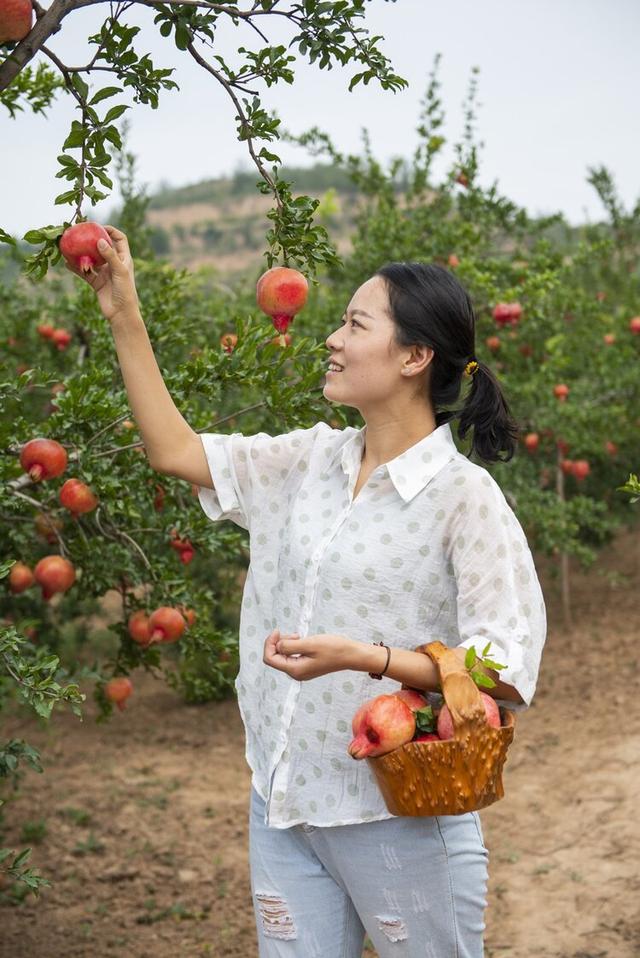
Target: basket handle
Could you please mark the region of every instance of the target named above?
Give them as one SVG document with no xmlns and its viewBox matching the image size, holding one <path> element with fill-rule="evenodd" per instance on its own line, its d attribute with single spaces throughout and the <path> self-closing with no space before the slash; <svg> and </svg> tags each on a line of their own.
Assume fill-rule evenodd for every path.
<svg viewBox="0 0 640 958">
<path fill-rule="evenodd" d="M 479 690 L 461 659 L 457 650 L 448 647 L 439 641 L 433 641 L 414 649 L 428 655 L 435 664 L 439 674 L 442 694 L 451 714 L 455 737 L 458 737 L 458 728 L 461 732 L 476 724 L 487 725 L 487 721 L 484 707 Z"/>
</svg>

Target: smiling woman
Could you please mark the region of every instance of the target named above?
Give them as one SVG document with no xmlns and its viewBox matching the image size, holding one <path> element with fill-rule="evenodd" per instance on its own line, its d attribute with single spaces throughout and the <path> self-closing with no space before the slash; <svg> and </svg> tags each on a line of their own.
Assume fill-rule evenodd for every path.
<svg viewBox="0 0 640 958">
<path fill-rule="evenodd" d="M 338 329 L 325 340 L 331 355 L 325 386 L 326 399 L 357 408 L 367 423 L 365 462 L 373 466 L 386 462 L 445 422 L 460 417 L 458 433 L 462 439 L 473 426 L 472 449 L 483 461 L 507 461 L 514 455 L 518 430 L 500 386 L 489 368 L 475 359 L 475 314 L 467 291 L 449 271 L 434 264 L 388 263 L 355 291 Z M 449 408 L 437 412 L 438 407 L 451 407 L 459 397 L 465 371 L 475 373 L 462 411 Z"/>
</svg>

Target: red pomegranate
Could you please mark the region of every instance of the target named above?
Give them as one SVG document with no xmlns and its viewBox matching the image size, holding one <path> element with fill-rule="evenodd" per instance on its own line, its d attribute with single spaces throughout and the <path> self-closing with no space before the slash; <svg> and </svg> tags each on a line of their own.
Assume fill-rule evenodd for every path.
<svg viewBox="0 0 640 958">
<path fill-rule="evenodd" d="M 51 544 L 57 543 L 58 539 L 57 532 L 61 532 L 64 526 L 64 524 L 62 520 L 47 513 L 38 512 L 35 517 L 34 522 L 37 532 L 40 537 Z"/>
<path fill-rule="evenodd" d="M 62 235 L 59 242 L 59 248 L 62 255 L 71 266 L 80 269 L 83 273 L 96 272 L 95 266 L 103 266 L 106 261 L 97 250 L 97 241 L 102 238 L 112 246 L 112 241 L 107 231 L 100 224 L 93 222 L 82 222 L 69 227 Z"/>
<path fill-rule="evenodd" d="M 454 738 L 454 729 L 450 711 L 445 703 L 439 712 L 437 723 L 437 733 L 439 738 L 443 740 Z M 479 692 L 483 703 L 488 724 L 492 727 L 497 728 L 501 728 L 501 722 L 499 708 L 497 704 L 493 698 L 484 692 Z"/>
<path fill-rule="evenodd" d="M 42 338 L 46 338 L 51 339 L 53 335 L 54 331 L 54 327 L 49 324 L 40 324 L 36 327 L 38 333 Z"/>
<path fill-rule="evenodd" d="M 393 694 L 402 699 L 414 713 L 418 710 L 425 707 L 429 704 L 427 699 L 423 694 L 411 689 L 402 689 L 392 694 Z"/>
<path fill-rule="evenodd" d="M 27 442 L 22 448 L 20 455 L 20 462 L 23 469 L 29 473 L 34 482 L 59 476 L 65 471 L 67 464 L 67 453 L 63 446 L 54 440 L 39 438 Z"/>
<path fill-rule="evenodd" d="M 99 500 L 84 482 L 76 478 L 71 478 L 64 483 L 59 494 L 59 499 L 62 505 L 69 509 L 74 515 L 83 514 L 91 511 L 97 507 Z"/>
<path fill-rule="evenodd" d="M 105 694 L 108 700 L 116 704 L 120 711 L 124 710 L 127 700 L 133 691 L 133 687 L 129 678 L 125 677 L 116 677 L 109 680 L 105 685 Z"/>
<path fill-rule="evenodd" d="M 59 350 L 63 350 L 68 346 L 72 339 L 72 334 L 65 329 L 61 328 L 56 328 L 51 335 L 51 341 L 56 345 Z"/>
<path fill-rule="evenodd" d="M 33 11 L 31 0 L 0 0 L 0 43 L 14 42 L 24 39 L 32 29 Z"/>
<path fill-rule="evenodd" d="M 185 608 L 182 604 L 177 606 L 178 609 L 185 619 L 187 624 L 187 628 L 191 627 L 195 623 L 196 619 L 196 614 L 194 610 L 189 608 Z"/>
<path fill-rule="evenodd" d="M 347 749 L 350 756 L 355 759 L 380 756 L 410 741 L 415 733 L 416 723 L 414 712 L 397 694 L 382 694 L 364 703 L 356 712 L 352 721 L 352 729 L 354 736 Z"/>
<path fill-rule="evenodd" d="M 11 569 L 9 576 L 9 586 L 10 590 L 13 594 L 17 594 L 23 592 L 33 584 L 35 580 L 34 575 L 29 566 L 21 562 L 16 562 Z"/>
<path fill-rule="evenodd" d="M 72 586 L 75 581 L 76 576 L 74 567 L 70 561 L 59 555 L 51 555 L 43 558 L 37 564 L 34 571 L 34 577 L 41 586 L 43 599 L 47 601 L 57 592 L 64 593 Z"/>
<path fill-rule="evenodd" d="M 138 610 L 129 617 L 128 624 L 128 628 L 129 634 L 134 641 L 139 644 L 145 646 L 149 644 L 150 636 L 148 624 L 149 618 L 144 610 Z"/>
<path fill-rule="evenodd" d="M 275 328 L 280 333 L 286 333 L 289 324 L 293 318 L 302 308 L 306 301 L 308 293 L 308 282 L 302 273 L 295 269 L 281 266 L 276 266 L 266 271 L 258 280 L 256 287 L 256 296 L 258 307 L 267 315 L 271 317 Z"/>
<path fill-rule="evenodd" d="M 153 612 L 149 619 L 149 627 L 150 643 L 168 643 L 173 642 L 180 638 L 186 626 L 185 620 L 181 613 L 177 609 L 170 607 L 160 607 Z"/>
</svg>

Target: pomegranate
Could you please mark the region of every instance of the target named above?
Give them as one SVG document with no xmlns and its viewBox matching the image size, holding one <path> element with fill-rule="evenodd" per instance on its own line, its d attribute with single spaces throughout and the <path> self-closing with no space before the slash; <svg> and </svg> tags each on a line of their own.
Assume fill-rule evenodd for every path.
<svg viewBox="0 0 640 958">
<path fill-rule="evenodd" d="M 415 737 L 414 741 L 430 741 L 435 740 L 439 741 L 440 739 L 439 735 L 435 733 L 423 733 Z"/>
<path fill-rule="evenodd" d="M 419 692 L 409 689 L 402 689 L 402 690 L 392 693 L 403 700 L 415 714 L 415 712 L 429 704 L 427 698 Z"/>
<path fill-rule="evenodd" d="M 291 334 L 285 333 L 277 336 L 269 340 L 270 344 L 278 345 L 283 348 L 290 346 L 292 342 Z"/>
<path fill-rule="evenodd" d="M 120 711 L 124 710 L 127 700 L 133 691 L 133 687 L 129 678 L 125 677 L 117 677 L 109 680 L 105 685 L 105 694 L 108 700 L 116 704 Z"/>
<path fill-rule="evenodd" d="M 499 337 L 495 336 L 487 337 L 486 344 L 491 351 L 496 352 L 500 347 L 500 341 Z"/>
<path fill-rule="evenodd" d="M 160 484 L 156 484 L 156 494 L 154 498 L 154 509 L 157 511 L 162 511 L 164 503 L 165 495 L 165 490 Z"/>
<path fill-rule="evenodd" d="M 438 737 L 443 740 L 454 738 L 454 729 L 450 711 L 447 705 L 444 704 L 438 716 L 437 725 L 437 729 Z M 484 705 L 486 718 L 488 723 L 491 727 L 497 728 L 501 728 L 501 722 L 499 708 L 494 699 L 484 692 L 479 692 Z"/>
<path fill-rule="evenodd" d="M 237 343 L 238 338 L 236 334 L 232 333 L 224 333 L 220 339 L 220 342 L 224 351 L 231 354 Z"/>
<path fill-rule="evenodd" d="M 9 576 L 9 586 L 10 590 L 13 594 L 17 594 L 23 592 L 33 584 L 35 580 L 34 575 L 29 566 L 21 562 L 16 562 L 11 569 Z"/>
<path fill-rule="evenodd" d="M 531 453 L 535 452 L 537 450 L 539 443 L 539 435 L 536 433 L 528 433 L 524 439 L 524 444 L 527 450 Z"/>
<path fill-rule="evenodd" d="M 64 524 L 62 520 L 41 512 L 36 514 L 34 522 L 38 535 L 52 545 L 58 541 L 58 537 L 56 533 L 62 531 Z"/>
<path fill-rule="evenodd" d="M 51 339 L 53 335 L 54 331 L 54 327 L 49 324 L 40 324 L 36 327 L 39 335 L 43 338 L 47 338 Z"/>
<path fill-rule="evenodd" d="M 584 460 L 578 460 L 573 462 L 573 467 L 572 472 L 574 476 L 578 481 L 582 481 L 590 472 L 590 465 L 588 461 Z"/>
<path fill-rule="evenodd" d="M 169 643 L 175 641 L 180 638 L 186 626 L 186 622 L 179 610 L 171 607 L 160 607 L 153 612 L 149 619 L 149 626 L 150 643 Z"/>
<path fill-rule="evenodd" d="M 194 610 L 181 605 L 176 606 L 185 619 L 187 624 L 187 628 L 191 627 L 195 623 L 196 619 L 196 614 Z"/>
<path fill-rule="evenodd" d="M 493 317 L 499 326 L 511 325 L 516 326 L 522 312 L 522 306 L 517 302 L 511 303 L 498 303 L 494 308 L 493 313 Z"/>
<path fill-rule="evenodd" d="M 348 747 L 348 754 L 355 759 L 380 756 L 410 741 L 415 733 L 416 723 L 414 712 L 397 694 L 382 694 L 364 703 L 355 714 L 352 721 L 352 729 L 354 736 Z"/>
<path fill-rule="evenodd" d="M 187 565 L 192 559 L 195 554 L 195 550 L 189 539 L 180 539 L 177 535 L 176 529 L 171 529 L 174 538 L 170 541 L 171 546 L 179 552 L 180 560 Z"/>
<path fill-rule="evenodd" d="M 40 560 L 35 567 L 34 576 L 37 582 L 41 585 L 43 600 L 49 600 L 56 592 L 65 593 L 75 582 L 76 575 L 74 567 L 70 561 L 59 555 L 49 555 Z"/>
<path fill-rule="evenodd" d="M 32 28 L 33 16 L 33 9 L 31 0 L 3 0 L 0 4 L 0 44 L 22 40 L 28 35 Z"/>
<path fill-rule="evenodd" d="M 276 266 L 266 271 L 258 280 L 256 287 L 256 296 L 258 307 L 267 315 L 271 317 L 275 328 L 280 333 L 286 333 L 288 326 L 294 317 L 302 308 L 306 302 L 308 291 L 308 283 L 305 277 L 298 270 L 280 266 Z"/>
<path fill-rule="evenodd" d="M 554 387 L 553 391 L 555 396 L 561 401 L 565 401 L 569 393 L 569 387 L 564 384 L 559 384 Z"/>
<path fill-rule="evenodd" d="M 148 645 L 150 641 L 150 634 L 148 625 L 149 621 L 149 617 L 144 610 L 138 610 L 129 617 L 128 624 L 128 628 L 129 634 L 134 641 L 143 646 Z"/>
<path fill-rule="evenodd" d="M 562 439 L 558 439 L 556 444 L 558 449 L 563 456 L 567 453 L 571 445 Z"/>
<path fill-rule="evenodd" d="M 86 513 L 91 511 L 96 508 L 99 503 L 98 499 L 85 483 L 76 478 L 71 478 L 64 483 L 59 494 L 59 499 L 62 505 L 69 509 L 75 515 Z"/>
<path fill-rule="evenodd" d="M 67 453 L 63 446 L 53 440 L 40 438 L 29 441 L 22 447 L 20 455 L 20 463 L 23 469 L 28 472 L 34 482 L 59 476 L 65 471 L 67 464 Z"/>
<path fill-rule="evenodd" d="M 634 334 L 640 334 L 640 316 L 632 317 L 629 323 L 629 327 L 630 331 Z"/>
<path fill-rule="evenodd" d="M 61 328 L 55 328 L 50 338 L 56 345 L 59 350 L 63 350 L 68 346 L 72 339 L 72 334 L 66 330 Z"/>
<path fill-rule="evenodd" d="M 612 345 L 616 342 L 616 338 L 615 334 L 607 333 L 609 334 L 604 334 L 603 339 L 604 343 L 608 345 Z"/>
<path fill-rule="evenodd" d="M 448 265 L 453 268 L 459 267 L 460 262 L 459 258 L 454 254 L 450 254 L 448 258 Z"/>
<path fill-rule="evenodd" d="M 574 464 L 572 460 L 566 459 L 562 459 L 560 464 L 562 472 L 566 475 L 570 475 L 573 474 L 573 470 Z"/>
<path fill-rule="evenodd" d="M 618 451 L 618 447 L 615 442 L 610 441 L 605 442 L 605 448 L 608 454 L 612 456 L 616 455 Z"/>
<path fill-rule="evenodd" d="M 95 266 L 103 266 L 107 262 L 97 250 L 97 240 L 104 239 L 110 246 L 114 245 L 108 232 L 98 223 L 85 221 L 76 224 L 68 228 L 62 235 L 59 241 L 59 248 L 62 255 L 70 266 L 80 270 L 84 273 L 96 273 Z"/>
</svg>

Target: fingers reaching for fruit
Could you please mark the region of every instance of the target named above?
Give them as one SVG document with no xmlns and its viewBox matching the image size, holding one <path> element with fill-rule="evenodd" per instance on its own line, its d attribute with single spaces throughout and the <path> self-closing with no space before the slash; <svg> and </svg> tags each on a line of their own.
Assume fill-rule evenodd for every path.
<svg viewBox="0 0 640 958">
<path fill-rule="evenodd" d="M 60 240 L 60 250 L 65 260 L 66 268 L 89 283 L 96 294 L 101 311 L 110 322 L 120 317 L 129 317 L 139 312 L 139 301 L 135 283 L 133 263 L 126 234 L 110 225 L 103 227 L 98 223 L 84 222 L 76 224 L 65 231 Z"/>
</svg>

